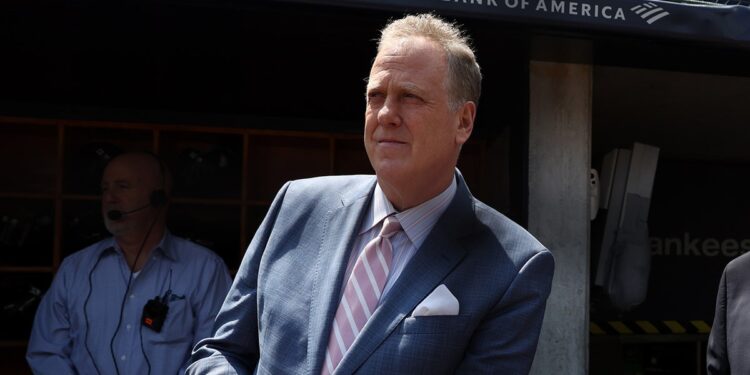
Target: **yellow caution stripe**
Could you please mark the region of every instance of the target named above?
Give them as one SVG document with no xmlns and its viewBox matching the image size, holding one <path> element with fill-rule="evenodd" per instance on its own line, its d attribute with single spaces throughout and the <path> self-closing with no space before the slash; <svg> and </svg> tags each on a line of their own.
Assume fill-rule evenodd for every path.
<svg viewBox="0 0 750 375">
<path fill-rule="evenodd" d="M 609 321 L 608 324 L 620 334 L 633 334 L 633 332 L 627 325 L 622 322 L 618 321 Z"/>
<path fill-rule="evenodd" d="M 706 322 L 698 320 L 690 320 L 691 324 L 697 328 L 699 333 L 703 333 L 708 334 L 711 330 L 711 326 L 706 323 Z"/>
<path fill-rule="evenodd" d="M 595 320 L 590 322 L 590 335 L 623 335 L 644 334 L 648 335 L 669 334 L 709 334 L 712 326 L 703 320 L 635 320 L 631 321 L 625 320 L 609 320 L 603 321 Z"/>
<path fill-rule="evenodd" d="M 685 328 L 680 322 L 672 320 L 666 320 L 668 321 L 664 321 L 664 323 L 672 332 L 673 333 L 678 334 L 682 334 L 688 332 Z"/>
<path fill-rule="evenodd" d="M 594 335 L 605 335 L 607 334 L 598 324 L 594 322 L 590 322 L 590 333 Z"/>
<path fill-rule="evenodd" d="M 638 320 L 640 321 L 636 321 L 636 323 L 645 333 L 650 334 L 658 334 L 659 332 L 657 328 L 651 323 L 648 321 Z"/>
</svg>

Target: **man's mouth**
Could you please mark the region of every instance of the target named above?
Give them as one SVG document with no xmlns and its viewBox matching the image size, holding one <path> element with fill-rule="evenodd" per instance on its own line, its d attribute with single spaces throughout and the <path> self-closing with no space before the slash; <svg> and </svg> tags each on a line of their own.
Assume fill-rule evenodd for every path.
<svg viewBox="0 0 750 375">
<path fill-rule="evenodd" d="M 392 139 L 382 139 L 377 141 L 378 144 L 405 144 L 407 143 L 398 140 Z"/>
</svg>

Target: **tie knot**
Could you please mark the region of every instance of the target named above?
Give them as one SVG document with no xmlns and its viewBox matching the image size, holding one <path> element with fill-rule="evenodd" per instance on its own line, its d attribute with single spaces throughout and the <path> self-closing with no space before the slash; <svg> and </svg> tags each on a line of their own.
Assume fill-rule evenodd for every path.
<svg viewBox="0 0 750 375">
<path fill-rule="evenodd" d="M 388 238 L 392 236 L 398 232 L 401 228 L 400 223 L 396 217 L 392 215 L 385 218 L 384 222 L 379 235 L 382 237 Z"/>
</svg>

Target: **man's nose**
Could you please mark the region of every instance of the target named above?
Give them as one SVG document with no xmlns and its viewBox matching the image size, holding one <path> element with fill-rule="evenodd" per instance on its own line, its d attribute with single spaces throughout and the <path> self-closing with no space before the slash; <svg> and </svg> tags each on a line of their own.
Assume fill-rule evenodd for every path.
<svg viewBox="0 0 750 375">
<path fill-rule="evenodd" d="M 401 123 L 400 109 L 398 101 L 394 96 L 388 96 L 384 102 L 383 105 L 378 112 L 378 121 L 381 126 L 399 126 Z"/>
<path fill-rule="evenodd" d="M 113 203 L 117 202 L 117 197 L 115 193 L 110 189 L 109 189 L 102 191 L 102 202 L 109 203 Z"/>
</svg>

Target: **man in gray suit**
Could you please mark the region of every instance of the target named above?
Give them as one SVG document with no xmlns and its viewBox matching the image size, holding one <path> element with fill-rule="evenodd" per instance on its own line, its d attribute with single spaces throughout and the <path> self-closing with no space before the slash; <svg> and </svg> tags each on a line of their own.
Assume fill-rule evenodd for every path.
<svg viewBox="0 0 750 375">
<path fill-rule="evenodd" d="M 213 338 L 205 339 L 196 346 L 188 374 L 433 374 L 456 373 L 527 374 L 533 359 L 555 265 L 550 252 L 522 228 L 472 196 L 456 166 L 460 149 L 472 133 L 481 83 L 481 72 L 466 39 L 457 27 L 431 15 L 417 15 L 394 21 L 383 30 L 367 85 L 364 143 L 376 176 L 335 176 L 289 182 L 282 188 L 248 248 L 233 285 L 218 316 Z"/>
<path fill-rule="evenodd" d="M 750 374 L 750 358 L 747 353 L 747 344 L 750 339 L 750 276 L 750 254 L 745 254 L 728 263 L 723 272 L 717 296 L 716 310 L 707 348 L 707 369 L 709 375 L 742 374 Z"/>
</svg>

